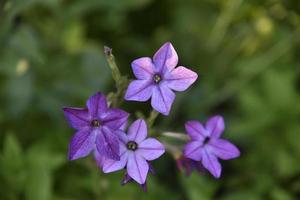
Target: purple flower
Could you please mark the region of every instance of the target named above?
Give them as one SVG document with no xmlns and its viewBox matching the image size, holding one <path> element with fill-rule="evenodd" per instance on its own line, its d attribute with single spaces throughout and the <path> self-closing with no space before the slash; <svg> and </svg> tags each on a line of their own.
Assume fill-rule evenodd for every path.
<svg viewBox="0 0 300 200">
<path fill-rule="evenodd" d="M 121 109 L 108 108 L 107 102 L 105 97 L 102 93 L 97 93 L 90 97 L 87 102 L 87 108 L 64 108 L 64 113 L 71 127 L 77 130 L 76 134 L 73 137 L 69 146 L 69 159 L 74 160 L 88 155 L 94 150 L 95 154 L 99 154 L 105 157 L 113 159 L 118 160 L 120 159 L 119 152 L 119 140 L 117 135 L 115 134 L 116 130 L 123 129 L 126 125 L 129 114 Z"/>
<path fill-rule="evenodd" d="M 150 167 L 148 162 L 156 159 L 162 155 L 165 151 L 164 146 L 157 140 L 153 138 L 147 138 L 147 126 L 144 120 L 140 119 L 132 123 L 128 130 L 128 134 L 126 134 L 122 131 L 119 131 L 120 141 L 120 161 L 100 157 L 98 160 L 102 160 L 99 162 L 104 173 L 108 173 L 116 171 L 122 169 L 126 167 L 127 171 L 127 178 L 125 183 L 129 181 L 131 178 L 140 184 L 145 184 L 146 178 Z"/>
<path fill-rule="evenodd" d="M 186 176 L 189 176 L 192 172 L 192 171 L 196 170 L 197 172 L 202 173 L 204 172 L 204 169 L 202 163 L 200 161 L 196 161 L 186 157 L 182 155 L 176 161 L 177 166 L 180 171 L 184 171 Z"/>
<path fill-rule="evenodd" d="M 170 111 L 173 102 L 175 98 L 175 93 L 171 90 L 178 91 L 182 91 L 186 90 L 189 86 L 195 82 L 198 76 L 196 73 L 182 66 L 176 68 L 178 61 L 178 57 L 176 52 L 174 48 L 170 42 L 167 42 L 157 51 L 152 59 L 148 57 L 144 57 L 134 60 L 131 65 L 135 76 L 138 80 L 133 80 L 129 85 L 125 97 L 126 100 L 135 101 L 139 101 L 143 102 L 149 100 L 151 96 L 151 104 L 153 108 L 164 115 L 168 115 Z"/>
<path fill-rule="evenodd" d="M 188 121 L 185 125 L 186 130 L 191 139 L 190 143 L 187 143 L 184 149 L 184 154 L 186 157 L 196 161 L 201 161 L 203 167 L 207 169 L 214 177 L 219 178 L 221 174 L 221 166 L 218 160 L 218 158 L 225 160 L 232 159 L 238 157 L 240 153 L 237 147 L 228 141 L 220 138 L 220 137 L 223 132 L 225 127 L 223 118 L 220 116 L 214 116 L 208 120 L 204 127 L 200 122 L 196 121 Z"/>
</svg>

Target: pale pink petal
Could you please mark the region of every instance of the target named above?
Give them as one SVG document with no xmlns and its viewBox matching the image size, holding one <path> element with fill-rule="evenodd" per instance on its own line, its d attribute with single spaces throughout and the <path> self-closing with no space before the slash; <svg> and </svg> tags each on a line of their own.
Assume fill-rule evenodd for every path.
<svg viewBox="0 0 300 200">
<path fill-rule="evenodd" d="M 154 160 L 160 157 L 165 151 L 165 149 L 162 143 L 161 143 L 157 140 L 153 138 L 147 138 L 147 139 L 143 141 L 138 145 L 138 149 L 136 152 L 143 156 L 146 160 L 150 160 L 148 161 Z"/>
<path fill-rule="evenodd" d="M 197 73 L 193 72 L 193 71 L 181 66 L 179 66 L 171 71 L 170 73 L 166 73 L 165 77 L 165 81 L 167 82 L 168 87 L 176 91 L 183 91 L 187 89 L 191 85 L 195 82 L 198 77 Z"/>
</svg>

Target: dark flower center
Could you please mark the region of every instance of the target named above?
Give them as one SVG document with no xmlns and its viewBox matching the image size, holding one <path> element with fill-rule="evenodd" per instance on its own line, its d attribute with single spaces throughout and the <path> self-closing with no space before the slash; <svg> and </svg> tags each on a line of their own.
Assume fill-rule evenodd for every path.
<svg viewBox="0 0 300 200">
<path fill-rule="evenodd" d="M 138 144 L 137 143 L 133 141 L 129 141 L 126 146 L 127 146 L 127 149 L 130 150 L 134 151 L 138 148 Z"/>
<path fill-rule="evenodd" d="M 203 145 L 207 144 L 209 142 L 210 138 L 209 137 L 205 137 L 203 141 Z"/>
<path fill-rule="evenodd" d="M 102 123 L 98 120 L 96 119 L 91 121 L 91 126 L 95 127 L 99 127 L 101 124 Z"/>
<path fill-rule="evenodd" d="M 161 80 L 161 76 L 159 74 L 155 74 L 153 78 L 154 83 L 158 84 Z"/>
</svg>

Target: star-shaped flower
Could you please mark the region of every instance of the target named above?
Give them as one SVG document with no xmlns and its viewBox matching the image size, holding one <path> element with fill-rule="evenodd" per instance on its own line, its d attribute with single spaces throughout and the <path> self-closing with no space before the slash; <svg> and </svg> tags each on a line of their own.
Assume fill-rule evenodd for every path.
<svg viewBox="0 0 300 200">
<path fill-rule="evenodd" d="M 119 141 L 118 137 L 115 133 L 116 131 L 125 127 L 126 125 L 129 114 L 121 109 L 109 108 L 108 107 L 106 99 L 104 95 L 100 93 L 96 93 L 96 94 L 90 97 L 87 102 L 87 108 L 64 108 L 64 113 L 71 127 L 77 130 L 76 134 L 73 137 L 69 146 L 69 159 L 74 160 L 86 156 L 95 150 L 95 153 L 102 155 L 103 157 L 107 157 L 112 159 L 119 160 L 120 159 L 119 148 Z"/>
<path fill-rule="evenodd" d="M 144 57 L 134 60 L 131 65 L 135 76 L 138 80 L 133 80 L 129 85 L 125 97 L 126 100 L 135 101 L 139 101 L 143 102 L 149 100 L 151 97 L 151 104 L 153 108 L 164 115 L 168 115 L 171 109 L 171 107 L 175 98 L 175 95 L 173 91 L 182 91 L 186 90 L 189 86 L 195 82 L 198 76 L 196 73 L 182 66 L 175 68 L 178 63 L 178 57 L 176 52 L 174 48 L 170 42 L 167 42 L 157 51 L 152 59 L 148 57 Z"/>
<path fill-rule="evenodd" d="M 220 138 L 220 137 L 223 132 L 225 127 L 223 118 L 220 116 L 214 116 L 208 120 L 204 127 L 200 122 L 196 121 L 188 121 L 185 125 L 186 130 L 191 139 L 190 143 L 187 143 L 184 149 L 184 154 L 186 157 L 196 161 L 201 161 L 203 166 L 211 173 L 214 177 L 219 178 L 221 174 L 221 166 L 218 160 L 218 158 L 225 160 L 232 159 L 238 157 L 240 153 L 237 147 L 228 141 Z"/>
<path fill-rule="evenodd" d="M 97 160 L 101 162 L 97 163 L 101 166 L 104 173 L 108 173 L 116 171 L 121 169 L 126 168 L 128 176 L 129 176 L 128 180 L 131 178 L 140 184 L 145 184 L 147 175 L 149 170 L 149 165 L 148 161 L 154 160 L 161 156 L 165 151 L 164 146 L 157 140 L 153 138 L 147 138 L 147 126 L 144 120 L 138 119 L 130 126 L 128 130 L 128 134 L 126 134 L 122 131 L 119 131 L 120 141 L 120 161 L 110 159 L 100 158 Z"/>
</svg>

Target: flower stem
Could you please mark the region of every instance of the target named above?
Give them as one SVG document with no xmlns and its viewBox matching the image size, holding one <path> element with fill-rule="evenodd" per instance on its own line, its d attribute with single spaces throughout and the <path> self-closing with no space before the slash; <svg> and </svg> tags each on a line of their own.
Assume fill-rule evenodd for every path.
<svg viewBox="0 0 300 200">
<path fill-rule="evenodd" d="M 116 83 L 116 85 L 120 85 L 119 84 L 121 78 L 121 74 L 119 69 L 115 61 L 114 55 L 112 53 L 112 49 L 110 47 L 104 46 L 104 51 L 106 58 L 107 61 L 112 71 L 112 75 L 114 80 Z"/>
<path fill-rule="evenodd" d="M 189 139 L 190 138 L 186 135 L 181 133 L 171 132 L 164 132 L 160 135 L 167 137 L 175 139 L 178 139 L 184 141 L 188 141 Z"/>
<path fill-rule="evenodd" d="M 152 110 L 147 120 L 148 127 L 151 128 L 152 127 L 154 123 L 156 118 L 158 117 L 159 113 L 157 111 L 153 110 Z"/>
</svg>

